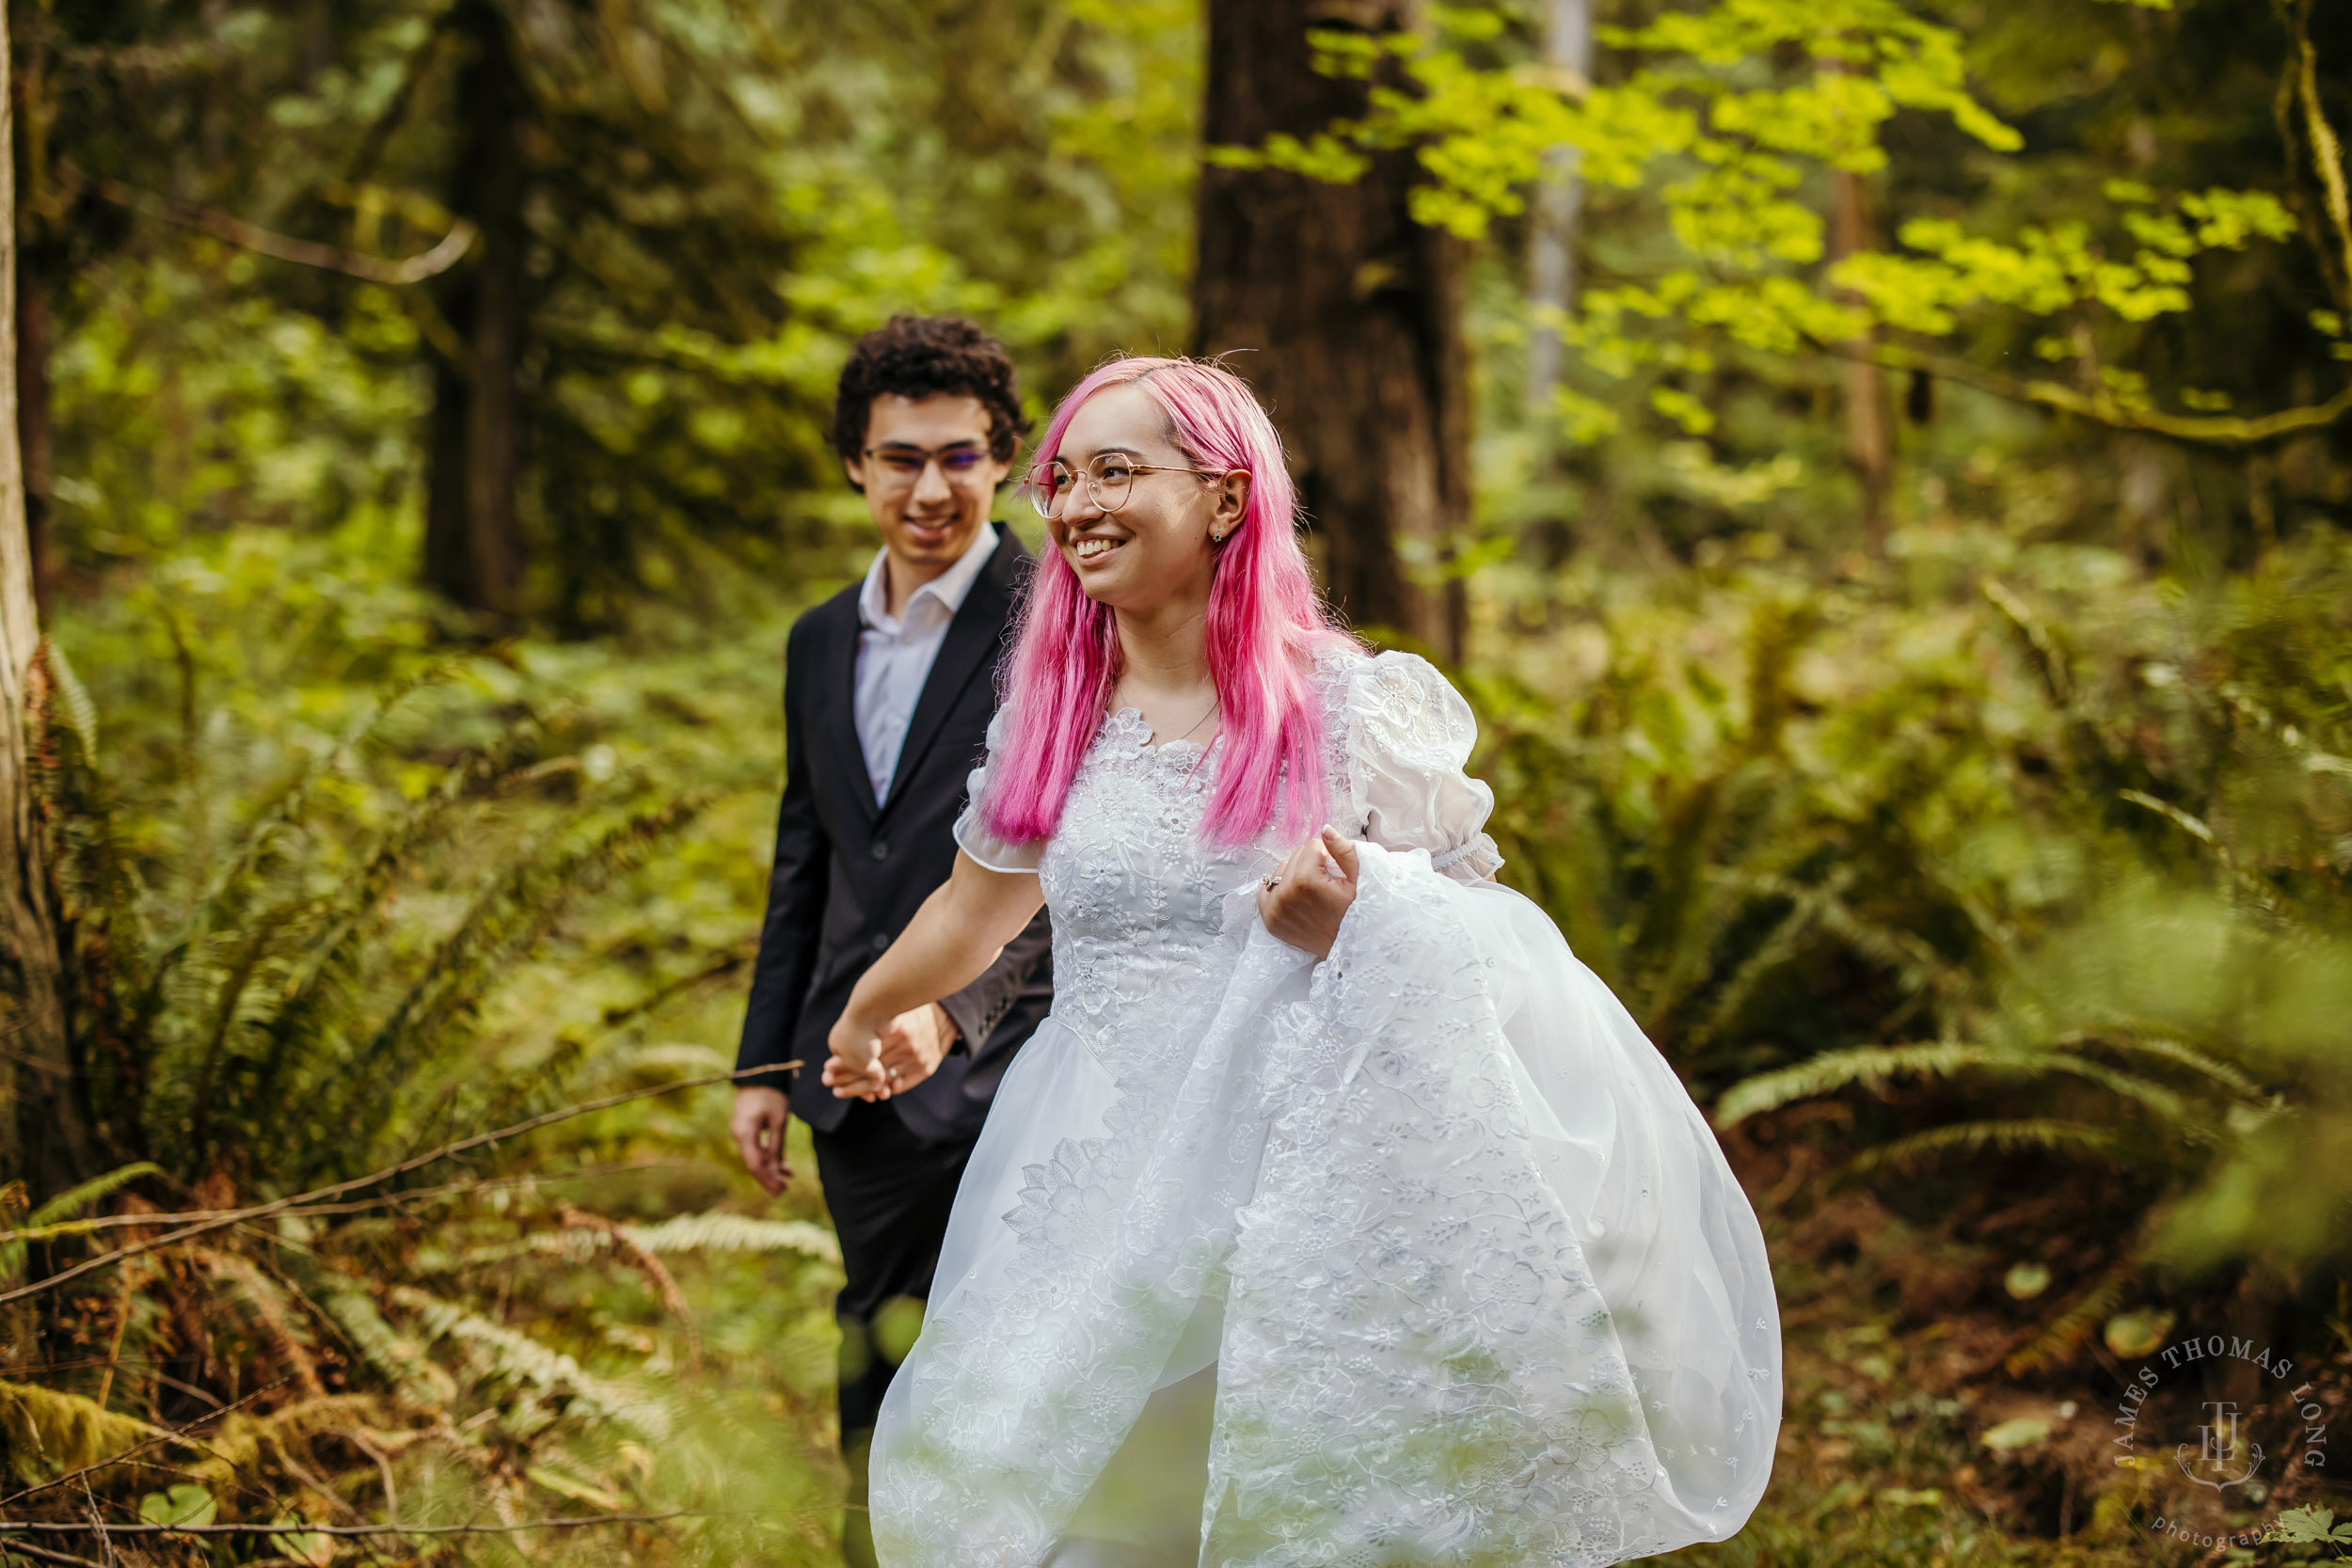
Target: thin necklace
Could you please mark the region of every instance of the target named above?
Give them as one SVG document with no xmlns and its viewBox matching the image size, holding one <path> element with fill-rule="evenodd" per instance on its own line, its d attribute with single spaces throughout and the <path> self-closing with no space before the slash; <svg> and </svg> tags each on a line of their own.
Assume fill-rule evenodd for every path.
<svg viewBox="0 0 2352 1568">
<path fill-rule="evenodd" d="M 1213 697 L 1211 707 L 1193 725 L 1181 735 L 1171 738 L 1178 741 L 1187 739 L 1218 710 L 1219 699 Z"/>
<path fill-rule="evenodd" d="M 1204 723 L 1218 711 L 1221 699 L 1213 697 L 1211 705 L 1193 725 L 1181 735 L 1155 743 L 1154 748 L 1187 739 Z"/>
</svg>

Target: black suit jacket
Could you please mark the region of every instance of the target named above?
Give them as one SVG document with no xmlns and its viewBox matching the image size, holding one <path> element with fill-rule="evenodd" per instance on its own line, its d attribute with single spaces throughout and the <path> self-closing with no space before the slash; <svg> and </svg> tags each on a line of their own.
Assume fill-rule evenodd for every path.
<svg viewBox="0 0 2352 1568">
<path fill-rule="evenodd" d="M 850 1107 L 818 1080 L 830 1033 L 860 975 L 905 927 L 927 896 L 948 878 L 956 850 L 951 832 L 996 705 L 994 668 L 1009 645 L 1010 611 L 1031 557 L 1009 529 L 997 528 L 999 542 L 950 624 L 917 702 L 885 801 L 876 803 L 854 723 L 855 673 L 861 630 L 854 585 L 801 616 L 788 635 L 785 689 L 787 770 L 769 899 L 738 1060 L 738 1069 L 800 1059 L 788 1091 L 793 1111 L 819 1130 L 838 1127 Z M 940 1002 L 962 1036 L 931 1079 L 888 1101 L 911 1131 L 930 1141 L 977 1137 L 1003 1069 L 1051 1006 L 1050 927 L 1042 910 L 977 982 Z"/>
</svg>

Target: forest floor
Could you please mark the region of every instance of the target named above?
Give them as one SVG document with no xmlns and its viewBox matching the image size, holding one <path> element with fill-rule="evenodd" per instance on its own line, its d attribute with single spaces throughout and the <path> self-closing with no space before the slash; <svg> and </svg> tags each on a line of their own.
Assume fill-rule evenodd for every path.
<svg viewBox="0 0 2352 1568">
<path fill-rule="evenodd" d="M 2132 1374 L 2093 1340 L 2071 1362 L 2012 1377 L 2002 1363 L 2021 1339 L 2022 1305 L 2006 1313 L 1961 1277 L 1964 1215 L 1913 1226 L 1857 1185 L 1832 1191 L 1804 1162 L 1764 1158 L 1735 1137 L 1732 1155 L 1758 1205 L 1781 1297 L 1786 1402 L 1772 1481 L 1756 1514 L 1735 1541 L 1681 1554 L 1694 1563 L 1785 1568 L 1983 1563 L 2077 1568 L 2324 1560 L 2323 1549 L 2254 1540 L 2283 1506 L 2329 1499 L 2311 1486 L 2200 1494 L 2172 1476 L 2169 1439 L 2197 1436 L 2193 1426 L 2152 1448 L 2164 1459 L 2119 1463 L 2113 1431 L 2120 1391 Z M 2338 1409 L 2352 1380 L 2352 1360 L 2341 1343 L 2326 1366 L 2306 1369 Z M 2188 1545 L 2157 1528 L 2169 1510 L 2195 1533 L 2229 1532 L 2242 1544 Z M 2247 1416 L 2266 1433 L 2293 1417 L 2276 1398 Z"/>
</svg>

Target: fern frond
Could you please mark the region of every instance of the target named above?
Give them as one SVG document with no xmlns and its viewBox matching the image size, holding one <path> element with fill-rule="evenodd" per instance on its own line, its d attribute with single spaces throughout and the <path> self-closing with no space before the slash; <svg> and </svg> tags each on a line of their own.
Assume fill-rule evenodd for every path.
<svg viewBox="0 0 2352 1568">
<path fill-rule="evenodd" d="M 395 1390 L 414 1403 L 444 1407 L 454 1400 L 457 1390 L 450 1374 L 425 1355 L 418 1342 L 404 1337 L 381 1314 L 373 1299 L 357 1285 L 347 1285 L 326 1293 L 323 1304 L 327 1314 L 363 1358 Z"/>
<path fill-rule="evenodd" d="M 237 1253 L 198 1247 L 189 1249 L 217 1279 L 233 1280 L 240 1288 L 263 1335 L 274 1346 L 279 1359 L 290 1367 L 306 1395 L 323 1398 L 325 1390 L 304 1333 L 298 1325 L 293 1301 L 287 1289 L 251 1259 Z"/>
<path fill-rule="evenodd" d="M 508 727 L 492 745 L 471 752 L 447 769 L 436 786 L 381 838 L 362 867 L 320 907 L 314 936 L 297 958 L 284 986 L 255 1023 L 266 1042 L 243 1098 L 251 1106 L 272 1106 L 281 1099 L 287 1074 L 309 1065 L 341 1037 L 335 1024 L 368 950 L 367 941 L 382 918 L 383 906 L 400 872 L 435 843 L 447 839 L 468 796 L 515 772 L 520 756 L 540 735 L 536 719 L 527 719 Z"/>
<path fill-rule="evenodd" d="M 623 1226 L 624 1231 L 637 1243 L 652 1253 L 707 1251 L 759 1252 L 791 1251 L 837 1265 L 842 1258 L 837 1238 L 825 1227 L 803 1221 L 771 1221 L 721 1212 L 678 1215 L 651 1226 Z"/>
<path fill-rule="evenodd" d="M 2032 1150 L 2112 1156 L 2118 1142 L 2112 1132 L 2088 1124 L 2051 1118 L 2014 1118 L 1957 1123 L 1925 1130 L 1859 1152 L 1848 1163 L 1848 1172 L 1859 1176 L 1885 1167 L 1899 1167 L 1945 1153 L 1979 1154 L 1991 1148 L 2011 1153 Z"/>
<path fill-rule="evenodd" d="M 233 857 L 200 890 L 178 937 L 165 950 L 152 983 L 157 984 L 215 929 L 232 923 L 244 898 L 250 895 L 254 879 L 279 848 L 284 838 L 303 821 L 321 784 L 347 758 L 368 742 L 413 693 L 454 678 L 468 658 L 463 657 L 437 663 L 387 688 L 353 720 L 336 742 L 312 758 L 257 814 Z"/>
<path fill-rule="evenodd" d="M 2208 1117 L 2201 1121 L 2190 1116 L 2186 1102 L 2176 1091 L 2132 1073 L 2127 1073 L 2073 1053 L 2052 1051 L 2039 1057 L 2052 1069 L 2066 1072 L 2096 1084 L 2122 1098 L 2140 1103 L 2177 1132 L 2197 1142 L 2213 1142 L 2217 1136 L 2217 1117 Z"/>
<path fill-rule="evenodd" d="M 2139 1053 L 2183 1066 L 2216 1081 L 2247 1100 L 2260 1100 L 2265 1095 L 2263 1086 L 2244 1069 L 2185 1042 L 2126 1032 L 2108 1034 L 2077 1034 L 2061 1037 L 2058 1043 L 2069 1045 L 2099 1044 L 2120 1051 Z"/>
<path fill-rule="evenodd" d="M 458 1341 L 484 1374 L 519 1381 L 546 1391 L 569 1393 L 592 1413 L 626 1424 L 657 1440 L 668 1436 L 675 1420 L 667 1405 L 647 1392 L 589 1373 L 571 1356 L 462 1306 L 405 1284 L 392 1288 L 391 1299 L 417 1315 L 421 1333 L 428 1343 L 444 1338 Z"/>
<path fill-rule="evenodd" d="M 2001 613 L 2026 656 L 2040 675 L 2052 704 L 2063 709 L 2072 705 L 2074 687 L 2073 673 L 2064 651 L 2037 614 L 2027 604 L 1996 579 L 1987 578 L 1980 586 L 1983 595 Z"/>
<path fill-rule="evenodd" d="M 105 1198 L 140 1176 L 164 1175 L 162 1168 L 151 1163 L 143 1161 L 130 1164 L 73 1187 L 42 1204 L 26 1216 L 26 1228 L 51 1225 L 74 1215 Z"/>
<path fill-rule="evenodd" d="M 1805 939 L 1819 924 L 1821 901 L 1819 897 L 1801 897 L 1792 902 L 1786 915 L 1742 961 L 1720 990 L 1704 1022 L 1692 1035 L 1695 1041 L 1709 1039 L 1721 1035 L 1738 1017 L 1757 986 L 1772 973 L 1794 959 L 1801 953 Z"/>
<path fill-rule="evenodd" d="M 2141 1271 L 2140 1246 L 2136 1243 L 2043 1326 L 2032 1340 L 2003 1359 L 2004 1370 L 2013 1376 L 2064 1362 L 2120 1304 L 2126 1289 Z"/>
<path fill-rule="evenodd" d="M 0 1278 L 14 1278 L 24 1266 L 29 1243 L 86 1232 L 95 1227 L 73 1217 L 140 1176 L 164 1174 L 159 1166 L 148 1162 L 136 1162 L 78 1185 L 46 1202 L 26 1216 L 22 1226 L 0 1234 Z"/>
<path fill-rule="evenodd" d="M 1969 1068 L 2028 1076 L 2046 1068 L 2047 1054 L 1956 1041 L 1849 1048 L 1822 1053 L 1805 1062 L 1752 1077 L 1731 1087 L 1716 1104 L 1716 1126 L 1726 1130 L 1748 1117 L 1794 1101 L 1857 1085 L 1875 1087 L 1899 1075 L 1950 1076 Z"/>
<path fill-rule="evenodd" d="M 54 638 L 44 639 L 43 648 L 57 696 L 56 710 L 80 748 L 83 763 L 95 768 L 98 756 L 98 715 L 95 703 L 74 671 L 62 644 Z"/>
<path fill-rule="evenodd" d="M 698 795 L 668 801 L 632 816 L 582 846 L 539 850 L 495 879 L 431 956 L 421 973 L 366 1045 L 335 1070 L 339 1081 L 332 1100 L 321 1105 L 303 1171 L 307 1179 L 332 1162 L 352 1159 L 400 1113 L 400 1101 L 381 1092 L 382 1084 L 413 1076 L 416 1056 L 428 1048 L 450 1053 L 464 1037 L 458 1028 L 516 960 L 534 949 L 574 901 L 642 863 L 654 847 L 697 816 L 712 797 Z"/>
<path fill-rule="evenodd" d="M 1859 1047 L 1823 1053 L 1804 1063 L 1752 1077 L 1732 1087 L 1717 1104 L 1717 1126 L 1726 1129 L 1748 1117 L 1790 1102 L 1853 1086 L 1876 1087 L 1898 1074 L 1948 1077 L 1967 1069 L 2031 1078 L 2056 1072 L 2077 1076 L 2144 1106 L 2178 1133 L 2198 1141 L 2209 1141 L 2214 1133 L 2187 1115 L 2183 1098 L 2167 1087 L 2072 1053 L 1948 1041 L 1892 1047 Z"/>
</svg>

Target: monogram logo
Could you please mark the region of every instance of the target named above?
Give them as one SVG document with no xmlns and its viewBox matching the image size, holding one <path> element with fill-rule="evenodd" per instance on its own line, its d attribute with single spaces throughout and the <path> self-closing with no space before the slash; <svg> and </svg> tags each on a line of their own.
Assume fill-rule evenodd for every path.
<svg viewBox="0 0 2352 1568">
<path fill-rule="evenodd" d="M 2233 1401 L 2210 1401 L 2203 1406 L 2212 1418 L 2198 1429 L 2201 1435 L 2199 1444 L 2180 1443 L 2175 1449 L 2175 1459 L 2184 1476 L 2197 1484 L 2221 1490 L 2246 1484 L 2261 1468 L 2265 1453 L 2260 1444 L 2239 1439 L 2239 1410 Z M 2198 1450 L 2194 1459 L 2189 1456 L 2191 1449 Z"/>
</svg>

